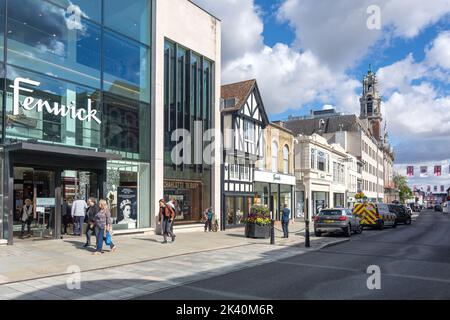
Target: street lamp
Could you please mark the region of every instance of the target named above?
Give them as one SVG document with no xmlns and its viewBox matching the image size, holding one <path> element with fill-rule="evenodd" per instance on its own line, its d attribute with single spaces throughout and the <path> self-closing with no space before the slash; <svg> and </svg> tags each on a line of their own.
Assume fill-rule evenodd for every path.
<svg viewBox="0 0 450 320">
<path fill-rule="evenodd" d="M 305 201 L 306 204 L 305 209 L 305 247 L 309 248 L 310 246 L 310 241 L 309 222 L 309 198 L 306 198 Z"/>
</svg>

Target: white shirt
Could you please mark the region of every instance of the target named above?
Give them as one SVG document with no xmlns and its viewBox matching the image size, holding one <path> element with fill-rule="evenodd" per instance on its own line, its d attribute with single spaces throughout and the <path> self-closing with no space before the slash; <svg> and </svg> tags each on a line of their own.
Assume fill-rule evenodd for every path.
<svg viewBox="0 0 450 320">
<path fill-rule="evenodd" d="M 87 203 L 83 200 L 75 200 L 72 205 L 71 211 L 71 215 L 74 216 L 80 216 L 84 217 L 86 215 Z"/>
</svg>

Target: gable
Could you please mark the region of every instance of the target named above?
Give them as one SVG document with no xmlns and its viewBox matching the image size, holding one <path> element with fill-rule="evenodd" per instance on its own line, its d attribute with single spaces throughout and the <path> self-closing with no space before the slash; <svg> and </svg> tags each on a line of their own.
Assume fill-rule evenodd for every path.
<svg viewBox="0 0 450 320">
<path fill-rule="evenodd" d="M 262 100 L 256 82 L 255 84 L 250 92 L 246 98 L 245 103 L 243 103 L 238 113 L 245 116 L 251 118 L 256 121 L 261 123 L 265 127 L 269 123 Z"/>
</svg>

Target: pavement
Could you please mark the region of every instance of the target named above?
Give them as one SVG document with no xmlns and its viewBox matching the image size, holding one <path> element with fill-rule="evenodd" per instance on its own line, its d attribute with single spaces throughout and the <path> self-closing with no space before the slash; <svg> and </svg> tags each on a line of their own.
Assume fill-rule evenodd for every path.
<svg viewBox="0 0 450 320">
<path fill-rule="evenodd" d="M 382 231 L 365 229 L 361 235 L 353 235 L 350 241 L 334 246 L 277 260 L 257 267 L 253 267 L 200 281 L 142 296 L 137 299 L 211 300 L 218 299 L 234 300 L 239 299 L 312 299 L 322 300 L 331 299 L 357 300 L 361 299 L 380 300 L 450 299 L 450 215 L 431 211 L 422 211 L 419 217 L 414 219 L 412 225 L 398 225 L 396 229 L 386 228 Z"/>
<path fill-rule="evenodd" d="M 0 246 L 0 299 L 49 299 L 53 300 L 80 299 L 131 299 L 195 282 L 269 263 L 320 249 L 350 240 L 340 236 L 323 237 L 319 238 L 311 236 L 311 248 L 304 248 L 304 222 L 297 222 L 290 225 L 290 238 L 281 239 L 282 234 L 277 225 L 276 230 L 276 245 L 270 245 L 269 239 L 251 239 L 244 237 L 244 228 L 231 229 L 223 232 L 198 232 L 178 234 L 175 243 L 161 244 L 162 237 L 154 235 L 128 235 L 114 236 L 114 241 L 119 249 L 111 254 L 107 248 L 101 256 L 92 256 L 93 248 L 83 249 L 84 238 L 69 238 L 61 240 L 23 241 L 11 246 Z"/>
</svg>

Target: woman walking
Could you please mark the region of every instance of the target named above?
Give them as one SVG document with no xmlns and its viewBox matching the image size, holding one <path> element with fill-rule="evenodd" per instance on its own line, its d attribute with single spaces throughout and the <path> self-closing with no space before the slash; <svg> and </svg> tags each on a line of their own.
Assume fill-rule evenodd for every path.
<svg viewBox="0 0 450 320">
<path fill-rule="evenodd" d="M 172 238 L 172 242 L 176 241 L 175 240 L 175 236 L 172 232 L 171 229 L 171 225 L 173 221 L 175 215 L 174 211 L 170 205 L 165 203 L 165 202 L 162 198 L 159 202 L 160 207 L 159 214 L 159 223 L 161 223 L 161 227 L 164 240 L 162 243 L 167 243 L 167 236 L 171 236 Z"/>
<path fill-rule="evenodd" d="M 106 233 L 111 231 L 111 216 L 106 200 L 102 199 L 99 202 L 99 206 L 100 210 L 95 216 L 94 221 L 95 219 L 95 233 L 97 240 L 97 245 L 96 252 L 92 253 L 95 255 L 101 255 L 102 253 L 103 242 L 106 236 Z M 111 252 L 114 252 L 116 250 L 117 246 L 113 244 L 112 239 L 110 243 Z"/>
</svg>

